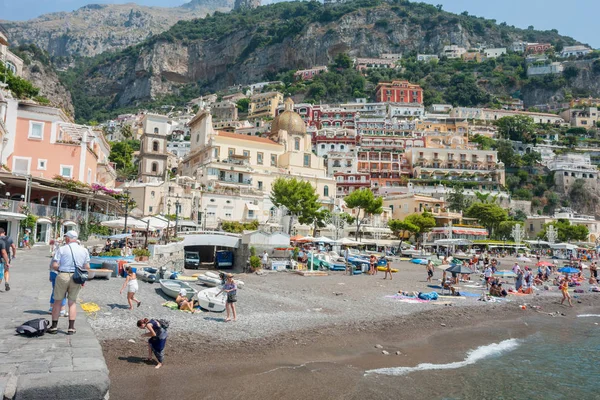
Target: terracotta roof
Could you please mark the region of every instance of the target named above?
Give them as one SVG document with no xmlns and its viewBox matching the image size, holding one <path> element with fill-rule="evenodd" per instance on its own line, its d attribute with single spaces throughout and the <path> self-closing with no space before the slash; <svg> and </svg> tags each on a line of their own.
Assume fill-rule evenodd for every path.
<svg viewBox="0 0 600 400">
<path fill-rule="evenodd" d="M 263 143 L 273 145 L 280 145 L 280 144 L 270 139 L 261 137 L 245 135 L 242 134 L 232 133 L 224 131 L 217 131 L 218 136 L 228 138 L 256 142 Z"/>
</svg>

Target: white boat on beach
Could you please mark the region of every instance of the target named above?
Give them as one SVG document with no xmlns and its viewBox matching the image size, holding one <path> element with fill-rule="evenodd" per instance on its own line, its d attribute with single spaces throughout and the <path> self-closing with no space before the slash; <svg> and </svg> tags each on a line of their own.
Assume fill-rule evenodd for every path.
<svg viewBox="0 0 600 400">
<path fill-rule="evenodd" d="M 205 275 L 199 275 L 197 278 L 197 283 L 203 285 L 211 287 L 215 287 L 219 285 L 221 285 L 221 279 L 217 278 L 203 274 Z"/>
<path fill-rule="evenodd" d="M 177 297 L 181 289 L 185 289 L 187 294 L 186 295 L 187 298 L 190 299 L 195 296 L 198 292 L 197 290 L 193 288 L 187 283 L 182 281 L 167 279 L 161 279 L 159 281 L 162 291 L 168 296 L 173 298 Z"/>
<path fill-rule="evenodd" d="M 221 289 L 219 288 L 211 288 L 200 291 L 197 296 L 198 302 L 200 307 L 205 310 L 215 312 L 224 312 L 226 308 L 226 301 L 227 297 L 225 293 L 220 294 L 222 295 L 217 296 Z"/>
</svg>

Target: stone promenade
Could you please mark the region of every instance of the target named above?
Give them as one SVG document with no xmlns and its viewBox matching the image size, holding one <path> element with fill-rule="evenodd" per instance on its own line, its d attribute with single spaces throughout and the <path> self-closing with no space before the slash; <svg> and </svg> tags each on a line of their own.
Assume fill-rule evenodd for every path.
<svg viewBox="0 0 600 400">
<path fill-rule="evenodd" d="M 45 245 L 28 250 L 18 250 L 17 259 L 13 261 L 11 271 L 11 291 L 4 292 L 4 281 L 0 287 L 0 399 L 55 399 L 100 400 L 108 397 L 109 381 L 107 368 L 100 345 L 87 321 L 86 315 L 79 307 L 76 322 L 77 334 L 70 336 L 65 333 L 68 325 L 67 318 L 61 317 L 59 324 L 59 334 L 34 338 L 29 338 L 15 334 L 15 328 L 28 320 L 39 318 L 45 318 L 51 321 L 51 317 L 48 313 L 51 288 L 48 271 L 49 261 L 49 248 Z"/>
</svg>

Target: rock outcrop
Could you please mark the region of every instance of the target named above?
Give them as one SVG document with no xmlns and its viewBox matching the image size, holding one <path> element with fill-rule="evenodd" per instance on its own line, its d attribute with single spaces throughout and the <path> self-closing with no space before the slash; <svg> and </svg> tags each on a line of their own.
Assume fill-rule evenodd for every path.
<svg viewBox="0 0 600 400">
<path fill-rule="evenodd" d="M 216 11 L 226 12 L 232 9 L 234 0 L 194 0 L 182 6 L 170 8 L 141 6 L 132 3 L 124 4 L 91 4 L 74 11 L 46 14 L 29 21 L 1 21 L 8 32 L 12 45 L 34 44 L 54 56 L 78 56 L 89 57 L 108 51 L 116 51 L 139 43 L 151 36 L 165 31 L 180 20 L 188 20 L 201 17 Z"/>
</svg>

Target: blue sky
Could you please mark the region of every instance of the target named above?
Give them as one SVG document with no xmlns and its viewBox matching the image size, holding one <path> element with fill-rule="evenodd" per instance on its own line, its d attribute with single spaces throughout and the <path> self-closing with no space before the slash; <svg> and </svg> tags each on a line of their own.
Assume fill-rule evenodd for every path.
<svg viewBox="0 0 600 400">
<path fill-rule="evenodd" d="M 572 1 L 558 0 L 506 0 L 498 1 L 468 0 L 423 0 L 432 4 L 442 4 L 445 10 L 458 13 L 466 11 L 473 15 L 481 16 L 524 28 L 533 25 L 537 30 L 558 29 L 559 33 L 573 37 L 596 48 L 600 48 L 600 31 L 598 27 L 598 17 L 600 13 L 600 0 L 576 0 Z M 120 3 L 135 2 L 139 4 L 158 6 L 176 6 L 186 3 L 188 0 L 0 0 L 0 19 L 19 20 L 26 20 L 48 12 L 59 11 L 70 11 L 91 3 Z M 272 0 L 262 1 L 271 3 Z"/>
</svg>

